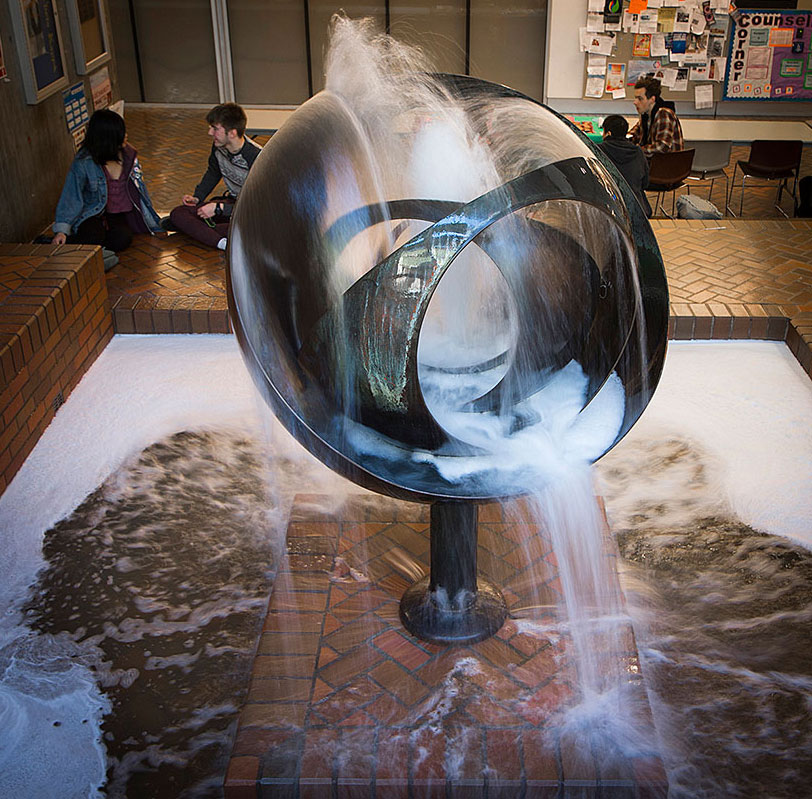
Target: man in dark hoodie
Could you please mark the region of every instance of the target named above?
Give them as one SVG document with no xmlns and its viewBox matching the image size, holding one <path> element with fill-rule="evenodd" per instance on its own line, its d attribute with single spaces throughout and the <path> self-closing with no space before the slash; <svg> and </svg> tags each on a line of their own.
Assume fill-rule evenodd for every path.
<svg viewBox="0 0 812 799">
<path fill-rule="evenodd" d="M 645 154 L 649 156 L 656 152 L 667 152 L 683 150 L 683 136 L 681 126 L 674 109 L 674 103 L 662 100 L 660 80 L 648 77 L 642 77 L 635 83 L 634 96 L 634 105 L 641 118 L 632 129 L 630 135 L 633 142 L 640 145 Z"/>
<path fill-rule="evenodd" d="M 651 216 L 652 210 L 644 192 L 648 185 L 649 177 L 649 167 L 648 160 L 639 146 L 627 138 L 628 124 L 624 117 L 617 115 L 610 115 L 603 120 L 603 141 L 597 145 L 615 164 L 632 189 L 639 201 L 647 217 Z"/>
</svg>

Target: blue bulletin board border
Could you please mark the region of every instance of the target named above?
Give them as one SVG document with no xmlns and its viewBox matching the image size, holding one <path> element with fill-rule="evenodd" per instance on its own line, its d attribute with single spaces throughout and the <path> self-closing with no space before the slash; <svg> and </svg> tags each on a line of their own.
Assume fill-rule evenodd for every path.
<svg viewBox="0 0 812 799">
<path fill-rule="evenodd" d="M 799 77 L 800 89 L 804 96 L 793 96 L 785 95 L 775 96 L 771 93 L 767 96 L 750 96 L 739 94 L 729 94 L 731 72 L 734 70 L 734 56 L 737 46 L 737 31 L 740 27 L 739 20 L 743 14 L 762 16 L 769 19 L 773 19 L 777 16 L 786 17 L 796 20 L 800 17 L 806 17 L 803 25 L 792 24 L 788 23 L 779 25 L 771 24 L 766 24 L 755 26 L 771 29 L 781 27 L 806 28 L 809 33 L 809 49 L 795 56 L 803 60 L 806 67 L 812 66 L 812 10 L 802 9 L 738 9 L 735 14 L 731 14 L 732 27 L 730 36 L 723 95 L 722 100 L 727 101 L 761 102 L 765 101 L 788 102 L 812 102 L 812 90 L 806 88 L 810 72 L 802 73 Z M 789 56 L 796 55 L 790 52 Z"/>
</svg>

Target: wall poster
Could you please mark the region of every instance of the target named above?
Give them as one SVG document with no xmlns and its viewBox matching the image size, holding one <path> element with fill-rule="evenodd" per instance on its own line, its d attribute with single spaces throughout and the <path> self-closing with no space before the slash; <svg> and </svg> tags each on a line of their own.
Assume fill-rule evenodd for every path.
<svg viewBox="0 0 812 799">
<path fill-rule="evenodd" d="M 27 102 L 33 105 L 68 85 L 57 6 L 54 0 L 10 0 L 10 6 L 15 44 L 20 62 L 23 82 Z"/>
<path fill-rule="evenodd" d="M 812 10 L 742 10 L 734 16 L 727 70 L 724 100 L 812 100 Z"/>
</svg>

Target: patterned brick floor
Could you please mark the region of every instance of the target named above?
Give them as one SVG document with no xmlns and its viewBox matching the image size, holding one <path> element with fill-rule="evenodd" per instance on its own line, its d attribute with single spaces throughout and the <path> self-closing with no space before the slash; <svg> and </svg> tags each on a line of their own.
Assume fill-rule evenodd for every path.
<svg viewBox="0 0 812 799">
<path fill-rule="evenodd" d="M 355 498 L 334 515 L 315 511 L 320 498 L 301 494 L 295 502 L 288 531 L 286 560 L 277 577 L 255 663 L 253 681 L 244 707 L 226 783 L 226 796 L 332 796 L 387 797 L 463 795 L 467 797 L 535 795 L 546 796 L 576 786 L 588 796 L 600 787 L 619 797 L 652 796 L 664 788 L 664 775 L 654 752 L 632 759 L 622 757 L 607 765 L 565 737 L 546 737 L 552 716 L 571 701 L 576 690 L 567 639 L 553 633 L 560 587 L 556 564 L 548 538 L 519 503 L 485 505 L 480 510 L 478 562 L 480 575 L 502 586 L 510 608 L 542 606 L 533 619 L 552 634 L 531 633 L 511 619 L 495 637 L 471 646 L 451 647 L 424 643 L 405 632 L 398 620 L 398 601 L 410 580 L 403 576 L 403 562 L 428 570 L 428 508 L 381 498 Z M 631 681 L 630 697 L 642 725 L 651 725 L 631 628 L 624 626 L 620 666 Z"/>
<path fill-rule="evenodd" d="M 28 247 L 24 255 L 4 253 L 0 266 L 0 303 L 7 299 L 12 293 L 26 282 L 40 266 L 42 266 L 52 248 L 43 245 Z"/>
<path fill-rule="evenodd" d="M 727 218 L 719 221 L 653 220 L 652 225 L 662 251 L 671 292 L 671 336 L 678 338 L 784 338 L 808 373 L 812 367 L 812 220 L 784 220 L 773 207 L 774 186 L 747 189 L 744 219 Z M 224 332 L 228 331 L 224 254 L 201 246 L 177 232 L 165 238 L 139 237 L 107 277 L 116 331 L 120 332 Z M 167 213 L 201 178 L 211 146 L 202 110 L 169 111 L 131 106 L 126 111 L 130 138 L 139 150 L 156 207 Z M 716 180 L 712 201 L 724 208 L 724 182 Z M 812 147 L 804 150 L 802 174 L 812 173 Z M 747 157 L 748 147 L 734 147 L 731 162 Z M 695 192 L 707 197 L 707 188 L 694 188 Z M 256 138 L 264 145 L 268 136 Z"/>
<path fill-rule="evenodd" d="M 512 620 L 490 641 L 451 650 L 406 636 L 397 619 L 398 600 L 408 582 L 393 565 L 399 554 L 426 567 L 428 545 L 426 508 L 402 503 L 352 503 L 333 516 L 315 513 L 307 497 L 300 497 L 289 527 L 287 556 L 277 577 L 226 781 L 226 797 L 261 796 L 408 796 L 555 796 L 563 789 L 629 798 L 661 794 L 665 779 L 657 758 L 625 763 L 610 773 L 566 740 L 545 741 L 542 730 L 548 715 L 572 698 L 573 684 L 566 646 L 545 636 L 527 636 Z M 784 338 L 808 371 L 812 371 L 812 221 L 784 221 L 772 206 L 774 187 L 747 190 L 743 219 L 714 222 L 653 220 L 671 287 L 671 336 L 678 338 Z M 140 238 L 107 276 L 117 330 L 131 332 L 181 332 L 227 329 L 223 254 L 196 245 L 179 233 L 164 239 Z M 200 180 L 210 146 L 202 111 L 169 112 L 129 107 L 126 114 L 131 139 L 138 148 L 157 209 L 165 213 Z M 530 582 L 542 586 L 541 604 L 552 606 L 558 590 L 555 566 L 544 532 L 526 525 L 518 529 L 495 508 L 481 513 L 479 563 L 482 573 L 504 587 L 511 607 L 541 601 L 526 594 Z M 451 703 L 433 732 L 422 721 L 444 700 Z M 631 674 L 638 673 L 631 633 L 625 657 Z M 723 182 L 717 182 L 712 200 L 724 208 Z M 520 556 L 520 537 L 530 544 L 530 559 Z M 454 780 L 447 780 L 451 760 L 458 764 Z M 747 148 L 734 148 L 733 159 L 746 157 Z M 810 148 L 806 148 L 804 172 L 809 173 Z M 349 744 L 360 755 L 347 758 Z"/>
</svg>

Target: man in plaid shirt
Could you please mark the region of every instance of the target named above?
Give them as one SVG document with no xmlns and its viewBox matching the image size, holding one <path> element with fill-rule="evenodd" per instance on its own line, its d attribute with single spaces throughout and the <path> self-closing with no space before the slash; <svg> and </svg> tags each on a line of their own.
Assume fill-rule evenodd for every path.
<svg viewBox="0 0 812 799">
<path fill-rule="evenodd" d="M 663 101 L 661 95 L 661 82 L 654 78 L 642 77 L 635 83 L 634 104 L 641 118 L 629 133 L 633 142 L 641 146 L 645 154 L 649 156 L 656 152 L 669 152 L 683 149 L 683 136 L 681 126 L 675 112 L 673 102 Z"/>
</svg>

